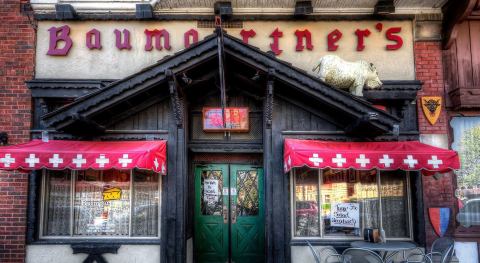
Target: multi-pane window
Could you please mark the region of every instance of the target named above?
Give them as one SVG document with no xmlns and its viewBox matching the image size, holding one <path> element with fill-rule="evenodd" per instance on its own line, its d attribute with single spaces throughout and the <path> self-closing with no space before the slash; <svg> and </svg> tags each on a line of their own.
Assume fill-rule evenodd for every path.
<svg viewBox="0 0 480 263">
<path fill-rule="evenodd" d="M 292 194 L 293 206 L 292 217 L 294 222 L 293 236 L 299 237 L 339 238 L 356 239 L 363 237 L 363 228 L 384 228 L 387 238 L 411 239 L 409 187 L 409 180 L 405 171 L 379 172 L 375 170 L 367 171 L 360 171 L 349 169 L 325 169 L 321 170 L 304 167 L 294 169 L 292 173 Z"/>
<path fill-rule="evenodd" d="M 159 237 L 159 219 L 160 179 L 157 173 L 140 170 L 111 170 L 101 171 L 89 170 L 75 171 L 65 170 L 59 171 L 45 170 L 43 183 L 42 237 L 83 237 L 87 238 L 102 237 L 118 238 L 139 237 Z"/>
</svg>

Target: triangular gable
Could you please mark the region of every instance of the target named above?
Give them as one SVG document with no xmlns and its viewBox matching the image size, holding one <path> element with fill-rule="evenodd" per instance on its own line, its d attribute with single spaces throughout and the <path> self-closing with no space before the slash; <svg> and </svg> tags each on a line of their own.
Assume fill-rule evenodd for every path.
<svg viewBox="0 0 480 263">
<path fill-rule="evenodd" d="M 217 40 L 216 35 L 212 35 L 189 48 L 161 60 L 155 64 L 121 80 L 115 82 L 100 90 L 79 98 L 72 103 L 47 114 L 42 117 L 46 125 L 61 130 L 76 122 L 79 116 L 86 119 L 107 109 L 120 100 L 142 92 L 155 85 L 166 81 L 166 70 L 177 72 L 196 65 L 217 55 Z M 372 125 L 381 130 L 388 131 L 399 122 L 399 119 L 385 112 L 374 107 L 368 102 L 347 92 L 329 86 L 306 72 L 278 59 L 271 55 L 241 41 L 225 33 L 224 43 L 226 56 L 231 56 L 266 72 L 270 69 L 274 69 L 276 78 L 288 84 L 292 87 L 307 93 L 314 99 L 318 100 L 338 110 L 360 119 L 374 115 L 375 117 L 368 121 Z"/>
</svg>

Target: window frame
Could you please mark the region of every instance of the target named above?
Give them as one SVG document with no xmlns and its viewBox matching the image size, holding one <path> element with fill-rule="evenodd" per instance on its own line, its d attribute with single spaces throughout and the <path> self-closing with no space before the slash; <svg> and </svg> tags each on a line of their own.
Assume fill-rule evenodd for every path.
<svg viewBox="0 0 480 263">
<path fill-rule="evenodd" d="M 74 228 L 74 213 L 75 191 L 75 187 L 78 171 L 76 170 L 71 170 L 67 169 L 70 173 L 71 186 L 70 195 L 70 216 L 69 225 L 70 235 L 66 236 L 62 236 L 44 235 L 44 227 L 46 216 L 45 217 L 46 200 L 47 176 L 48 169 L 42 169 L 42 175 L 40 188 L 40 215 L 38 227 L 39 227 L 39 239 L 48 240 L 70 239 L 71 240 L 160 240 L 161 236 L 161 225 L 162 195 L 162 175 L 159 174 L 158 185 L 158 195 L 159 199 L 158 204 L 158 228 L 156 236 L 132 236 L 132 216 L 134 207 L 133 206 L 133 195 L 131 192 L 129 199 L 130 204 L 129 223 L 129 236 L 75 236 L 73 232 Z M 134 169 L 130 169 L 130 191 L 133 191 Z"/>
<path fill-rule="evenodd" d="M 295 194 L 296 178 L 296 168 L 291 169 L 289 173 L 290 181 L 290 208 L 291 238 L 293 240 L 339 240 L 348 241 L 363 240 L 363 235 L 364 223 L 361 224 L 361 236 L 357 237 L 326 236 L 324 236 L 324 223 L 321 219 L 322 207 L 322 198 L 320 198 L 321 187 L 323 180 L 323 169 L 313 168 L 308 167 L 308 169 L 317 170 L 318 174 L 318 205 L 319 209 L 318 214 L 319 219 L 320 235 L 318 236 L 295 236 L 296 220 Z M 408 231 L 410 237 L 387 237 L 387 240 L 406 241 L 414 241 L 413 230 L 413 217 L 412 202 L 410 178 L 410 172 L 405 170 L 406 184 L 407 204 L 409 228 Z M 377 215 L 379 218 L 379 222 L 383 227 L 383 218 L 382 220 L 383 210 L 381 196 L 381 170 L 377 169 L 376 179 L 378 190 L 378 198 L 380 211 Z"/>
</svg>

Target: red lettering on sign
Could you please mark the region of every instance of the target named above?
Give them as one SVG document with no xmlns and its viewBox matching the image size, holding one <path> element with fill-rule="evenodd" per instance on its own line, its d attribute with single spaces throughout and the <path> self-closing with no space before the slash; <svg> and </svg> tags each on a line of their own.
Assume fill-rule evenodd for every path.
<svg viewBox="0 0 480 263">
<path fill-rule="evenodd" d="M 306 47 L 308 50 L 312 50 L 313 48 L 311 36 L 311 32 L 306 29 L 302 31 L 298 30 L 295 31 L 295 34 L 297 38 L 296 51 L 303 51 L 305 47 L 303 43 L 303 40 L 305 37 Z"/>
<path fill-rule="evenodd" d="M 158 50 L 162 50 L 161 39 L 162 38 L 164 39 L 164 43 L 163 47 L 167 50 L 170 50 L 171 48 L 169 41 L 170 35 L 169 37 L 169 32 L 164 29 L 160 30 L 154 29 L 156 30 L 147 30 L 146 28 L 145 33 L 147 38 L 146 41 L 145 50 L 150 52 L 153 48 L 152 43 L 152 38 L 155 38 L 155 48 Z"/>
<path fill-rule="evenodd" d="M 122 29 L 124 30 L 122 32 L 117 29 L 116 30 L 115 28 L 114 33 L 116 37 L 116 47 L 120 50 L 125 49 L 129 50 L 131 49 L 130 40 L 130 34 L 129 30 L 125 29 Z M 122 40 L 122 33 L 123 32 L 123 43 Z"/>
<path fill-rule="evenodd" d="M 100 49 L 102 48 L 100 38 L 100 31 L 99 31 L 96 29 L 92 29 L 86 33 L 86 45 L 90 50 L 95 49 Z"/>
<path fill-rule="evenodd" d="M 50 36 L 49 49 L 47 53 L 47 55 L 56 56 L 66 56 L 71 48 L 73 43 L 71 38 L 69 36 L 70 31 L 70 27 L 67 25 L 63 25 L 65 26 L 57 27 L 52 27 L 48 29 Z M 58 49 L 58 45 L 61 41 L 65 43 L 63 47 Z"/>
<path fill-rule="evenodd" d="M 355 33 L 357 36 L 357 51 L 363 51 L 365 47 L 364 42 L 364 38 L 369 36 L 371 32 L 367 29 L 363 30 L 357 29 L 355 32 Z"/>
<path fill-rule="evenodd" d="M 341 39 L 342 35 L 342 33 L 337 29 L 335 29 L 335 30 L 329 33 L 327 37 L 328 49 L 328 51 L 335 51 L 337 50 L 339 46 L 334 43 L 338 42 Z"/>
<path fill-rule="evenodd" d="M 282 37 L 283 37 L 283 32 L 279 31 L 279 29 L 277 28 L 271 33 L 270 37 L 274 38 L 273 39 L 273 43 L 270 44 L 271 50 L 272 52 L 273 50 L 274 54 L 278 56 L 279 55 L 283 52 L 281 51 L 283 50 L 279 49 L 279 38 Z"/>
<path fill-rule="evenodd" d="M 246 44 L 248 44 L 249 40 L 249 38 L 255 37 L 256 33 L 253 29 L 247 30 L 249 31 L 242 29 L 240 32 L 240 34 L 242 37 L 243 42 Z"/>
<path fill-rule="evenodd" d="M 184 33 L 184 44 L 185 48 L 188 48 L 192 45 L 190 44 L 194 44 L 198 42 L 198 31 L 194 29 L 191 29 Z M 190 38 L 192 38 L 192 42 L 190 42 Z"/>
<path fill-rule="evenodd" d="M 395 34 L 397 34 L 401 32 L 401 27 L 391 27 L 393 28 L 389 28 L 386 32 L 386 37 L 388 40 L 396 42 L 396 44 L 386 45 L 386 49 L 389 50 L 396 50 L 402 47 L 403 45 L 403 39 L 399 36 Z"/>
<path fill-rule="evenodd" d="M 378 23 L 375 25 L 375 29 L 376 28 L 378 32 L 381 32 L 383 28 L 383 24 L 382 23 Z"/>
</svg>

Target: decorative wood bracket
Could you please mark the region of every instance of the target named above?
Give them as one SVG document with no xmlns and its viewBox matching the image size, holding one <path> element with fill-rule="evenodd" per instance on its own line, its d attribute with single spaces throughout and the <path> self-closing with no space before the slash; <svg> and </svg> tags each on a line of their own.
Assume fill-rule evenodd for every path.
<svg viewBox="0 0 480 263">
<path fill-rule="evenodd" d="M 183 126 L 183 116 L 182 103 L 179 98 L 178 92 L 177 85 L 174 73 L 170 70 L 166 70 L 165 72 L 168 82 L 171 101 L 173 116 L 174 114 L 175 121 L 178 128 L 182 128 Z"/>
<path fill-rule="evenodd" d="M 79 123 L 79 125 L 83 126 L 84 127 L 88 127 L 88 129 L 84 129 L 89 131 L 85 134 L 101 134 L 105 133 L 106 128 L 105 127 L 90 119 L 80 114 L 73 114 L 71 119 Z M 73 134 L 76 131 L 72 131 Z"/>
<path fill-rule="evenodd" d="M 102 255 L 103 254 L 108 253 L 117 254 L 118 250 L 119 249 L 121 245 L 116 244 L 73 244 L 71 245 L 73 252 L 73 254 L 80 254 L 78 253 L 88 254 L 88 257 L 82 262 L 85 263 L 108 263 Z"/>
<path fill-rule="evenodd" d="M 270 68 L 268 71 L 267 76 L 267 83 L 266 94 L 265 105 L 264 114 L 266 125 L 267 128 L 271 128 L 272 124 L 273 114 L 273 100 L 274 86 L 275 70 Z"/>
<path fill-rule="evenodd" d="M 371 113 L 366 114 L 355 120 L 345 127 L 345 133 L 348 134 L 362 136 L 373 137 L 381 134 L 387 132 L 385 131 L 378 130 L 373 128 L 371 124 L 373 121 L 378 120 L 378 114 L 373 112 L 369 112 Z"/>
</svg>

